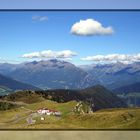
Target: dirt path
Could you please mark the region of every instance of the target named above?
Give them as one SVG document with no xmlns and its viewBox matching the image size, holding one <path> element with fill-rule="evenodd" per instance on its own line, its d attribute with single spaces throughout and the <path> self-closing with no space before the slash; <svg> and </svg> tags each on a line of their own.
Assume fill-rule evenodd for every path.
<svg viewBox="0 0 140 140">
<path fill-rule="evenodd" d="M 18 105 L 26 105 L 26 103 L 18 101 L 20 102 L 17 101 L 15 102 L 12 101 L 2 100 L 0 98 L 0 102 L 4 102 L 13 104 Z"/>
</svg>

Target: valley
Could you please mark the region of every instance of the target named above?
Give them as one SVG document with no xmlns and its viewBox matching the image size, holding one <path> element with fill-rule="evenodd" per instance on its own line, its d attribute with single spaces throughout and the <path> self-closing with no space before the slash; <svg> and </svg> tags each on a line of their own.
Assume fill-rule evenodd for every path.
<svg viewBox="0 0 140 140">
<path fill-rule="evenodd" d="M 138 78 L 134 81 L 133 77 L 139 77 L 139 63 L 132 64 L 126 65 L 120 63 L 103 65 L 89 66 L 76 66 L 68 62 L 53 59 L 46 61 L 36 61 L 20 64 L 0 64 L 0 129 L 140 129 L 140 100 L 139 95 L 140 91 Z M 55 111 L 62 115 L 57 116 L 53 111 L 47 114 L 41 114 L 37 112 L 41 108 L 45 110 L 46 107 L 48 110 L 57 110 Z M 123 75 L 124 79 L 120 80 Z M 130 82 L 131 78 L 133 80 Z"/>
</svg>

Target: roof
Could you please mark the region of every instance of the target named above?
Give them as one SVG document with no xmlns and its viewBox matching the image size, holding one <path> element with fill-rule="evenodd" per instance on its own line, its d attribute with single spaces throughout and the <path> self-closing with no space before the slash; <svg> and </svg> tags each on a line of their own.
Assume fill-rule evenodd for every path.
<svg viewBox="0 0 140 140">
<path fill-rule="evenodd" d="M 41 108 L 37 110 L 49 110 L 49 112 L 60 112 L 58 111 L 46 108 Z"/>
</svg>

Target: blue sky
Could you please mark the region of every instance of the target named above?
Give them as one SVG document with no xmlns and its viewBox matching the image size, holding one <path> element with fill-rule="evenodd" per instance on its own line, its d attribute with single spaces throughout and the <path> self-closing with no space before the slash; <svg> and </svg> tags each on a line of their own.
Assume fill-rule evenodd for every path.
<svg viewBox="0 0 140 140">
<path fill-rule="evenodd" d="M 83 8 L 100 9 L 105 8 L 110 9 L 115 8 L 119 9 L 121 8 L 125 9 L 125 8 L 129 9 L 129 8 L 133 9 L 137 8 L 138 10 L 140 7 L 140 1 L 138 0 L 0 0 L 0 9 L 7 9 L 11 8 L 16 9 L 27 8 L 31 9 L 35 8 L 40 9 L 45 8 L 53 9 L 57 8 L 58 9 L 66 9 L 71 8 L 69 9 L 77 8 L 75 9 L 80 8 L 80 9 Z"/>
<path fill-rule="evenodd" d="M 72 52 L 76 52 L 77 54 L 76 56 L 72 56 L 72 62 L 76 64 L 84 64 L 93 63 L 93 61 L 84 61 L 79 59 L 84 58 L 89 56 L 106 55 L 114 54 L 135 55 L 140 53 L 140 30 L 139 26 L 140 20 L 140 12 L 124 11 L 126 12 L 97 12 L 93 11 L 86 12 L 88 11 L 78 12 L 50 12 L 48 11 L 44 12 L 40 12 L 36 11 L 34 12 L 0 12 L 0 59 L 1 63 L 4 60 L 8 62 L 17 62 L 15 61 L 22 62 L 28 60 L 33 60 L 35 59 L 23 58 L 21 57 L 25 54 L 30 54 L 34 52 L 41 52 L 47 50 L 49 50 L 61 53 L 64 50 L 69 50 Z M 113 33 L 103 35 L 101 34 L 96 34 L 88 36 L 89 35 L 84 35 L 72 34 L 71 31 L 73 25 L 81 20 L 87 21 L 85 20 L 90 19 L 101 23 L 104 28 L 111 27 L 113 31 Z"/>
</svg>

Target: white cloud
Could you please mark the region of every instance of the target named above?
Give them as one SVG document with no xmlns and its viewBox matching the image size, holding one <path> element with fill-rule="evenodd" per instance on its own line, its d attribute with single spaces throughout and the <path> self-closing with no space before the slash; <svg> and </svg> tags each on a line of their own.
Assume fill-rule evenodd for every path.
<svg viewBox="0 0 140 140">
<path fill-rule="evenodd" d="M 136 62 L 140 61 L 140 53 L 138 54 L 132 54 L 134 55 L 126 54 L 116 54 L 102 55 L 89 56 L 82 58 L 81 59 L 81 60 L 86 61 L 102 62 L 118 62 L 129 63 Z"/>
<path fill-rule="evenodd" d="M 32 20 L 37 21 L 41 21 L 39 22 L 43 21 L 47 21 L 48 19 L 48 17 L 46 16 L 34 16 L 33 15 Z"/>
<path fill-rule="evenodd" d="M 40 53 L 38 52 L 34 52 L 30 53 L 22 55 L 23 58 L 36 58 L 40 57 Z"/>
<path fill-rule="evenodd" d="M 35 52 L 24 54 L 23 53 L 22 58 L 31 58 L 29 59 L 36 58 L 57 58 L 71 60 L 71 58 L 77 55 L 77 53 L 70 50 L 56 51 L 49 50 L 45 50 L 40 52 Z"/>
<path fill-rule="evenodd" d="M 77 22 L 74 24 L 73 25 L 71 28 L 71 33 L 77 35 L 85 36 L 100 35 L 109 35 L 113 33 L 114 32 L 112 27 L 111 26 L 107 27 L 103 27 L 103 25 L 99 22 L 93 19 L 87 19 L 85 20 L 81 20 L 78 22 Z"/>
</svg>

